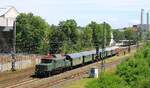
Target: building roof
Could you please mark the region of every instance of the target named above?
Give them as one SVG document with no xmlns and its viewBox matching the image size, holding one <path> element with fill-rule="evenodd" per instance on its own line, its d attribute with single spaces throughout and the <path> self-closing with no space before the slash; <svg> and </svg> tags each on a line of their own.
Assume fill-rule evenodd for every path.
<svg viewBox="0 0 150 88">
<path fill-rule="evenodd" d="M 7 6 L 5 7 L 1 7 L 0 10 L 0 16 L 2 16 L 8 12 L 11 8 L 15 8 L 12 6 Z"/>
</svg>

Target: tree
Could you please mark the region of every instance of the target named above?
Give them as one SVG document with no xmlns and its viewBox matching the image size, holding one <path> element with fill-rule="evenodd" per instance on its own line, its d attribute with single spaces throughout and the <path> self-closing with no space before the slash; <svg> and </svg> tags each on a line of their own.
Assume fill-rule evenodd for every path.
<svg viewBox="0 0 150 88">
<path fill-rule="evenodd" d="M 59 23 L 59 29 L 63 32 L 65 39 L 65 40 L 69 40 L 70 42 L 75 44 L 77 40 L 77 24 L 75 20 L 71 19 L 70 20 L 62 21 Z"/>
<path fill-rule="evenodd" d="M 81 30 L 81 34 L 79 35 L 81 35 L 80 40 L 81 38 L 81 44 L 83 48 L 91 48 L 92 46 L 92 32 L 91 28 L 87 26 L 86 28 L 85 26 L 85 28 Z"/>
<path fill-rule="evenodd" d="M 130 52 L 130 49 L 131 41 L 136 42 L 137 39 L 136 32 L 134 32 L 132 28 L 126 28 L 124 32 L 125 38 L 127 40 L 129 40 L 129 45 L 128 52 Z"/>
<path fill-rule="evenodd" d="M 88 26 L 91 28 L 92 32 L 92 42 L 94 46 L 98 46 L 98 48 L 101 44 L 102 46 L 103 40 L 104 37 L 105 37 L 106 41 L 106 45 L 109 45 L 111 38 L 111 27 L 107 22 L 105 25 L 105 29 L 102 28 L 104 28 L 104 24 L 102 23 L 103 24 L 99 24 L 95 22 L 91 22 Z M 104 35 L 103 32 L 104 30 L 105 32 L 105 33 Z M 103 35 L 105 36 L 103 37 Z"/>
<path fill-rule="evenodd" d="M 63 44 L 64 38 L 62 33 L 61 30 L 58 29 L 58 26 L 53 25 L 49 28 L 53 31 L 52 32 L 49 36 L 49 52 L 52 53 L 60 53 L 61 52 L 61 48 Z"/>
<path fill-rule="evenodd" d="M 41 48 L 42 50 L 44 49 L 40 46 L 42 45 L 44 45 L 42 44 L 48 42 L 46 41 L 42 41 L 45 40 L 46 34 L 46 33 L 49 29 L 49 26 L 47 22 L 45 22 L 45 20 L 38 16 L 35 16 L 31 13 L 25 14 L 27 13 L 21 13 L 17 18 L 16 23 L 17 21 L 16 27 L 17 27 L 16 31 L 17 35 L 16 33 L 17 40 L 16 38 L 17 46 L 17 51 L 29 53 L 37 53 L 41 52 Z"/>
<path fill-rule="evenodd" d="M 132 28 L 126 28 L 124 32 L 125 38 L 127 40 L 136 40 L 136 32 L 134 32 Z"/>
<path fill-rule="evenodd" d="M 105 31 L 106 35 L 105 33 L 106 39 L 106 45 L 107 47 L 110 43 L 111 37 L 111 31 L 112 33 L 111 26 L 107 23 L 106 22 L 106 27 Z"/>
<path fill-rule="evenodd" d="M 76 49 L 76 45 L 78 40 L 78 35 L 77 24 L 75 20 L 71 19 L 70 20 L 62 21 L 59 23 L 59 29 L 62 33 L 63 41 L 61 42 L 64 42 L 64 47 L 63 46 L 62 51 L 63 49 L 65 46 L 66 45 L 67 45 L 66 48 L 67 46 L 69 51 L 71 48 L 72 51 Z"/>
<path fill-rule="evenodd" d="M 92 21 L 89 25 L 88 23 L 88 27 L 92 30 L 92 42 L 94 47 L 99 47 L 99 46 L 101 39 L 101 29 L 99 24 L 95 22 Z"/>
<path fill-rule="evenodd" d="M 150 32 L 147 32 L 147 39 L 150 40 Z"/>
<path fill-rule="evenodd" d="M 119 42 L 119 40 L 124 40 L 124 32 L 117 30 L 114 29 L 112 32 L 113 32 L 114 40 L 117 42 Z"/>
<path fill-rule="evenodd" d="M 49 52 L 52 53 L 58 53 L 62 52 L 67 53 L 78 52 L 84 50 L 91 49 L 93 46 L 99 48 L 100 45 L 102 45 L 103 35 L 103 24 L 99 24 L 95 22 L 91 22 L 90 24 L 85 27 L 78 27 L 76 21 L 72 19 L 71 19 L 64 21 L 60 21 L 59 25 L 52 25 L 50 26 L 45 20 L 38 16 L 35 16 L 31 13 L 25 14 L 27 13 L 21 13 L 17 18 L 17 52 L 34 53 L 39 53 L 44 54 Z M 106 44 L 108 45 L 110 40 L 110 36 L 111 28 L 109 24 L 106 24 L 106 26 L 105 30 L 107 34 L 105 35 L 107 40 L 105 41 L 107 42 Z"/>
</svg>

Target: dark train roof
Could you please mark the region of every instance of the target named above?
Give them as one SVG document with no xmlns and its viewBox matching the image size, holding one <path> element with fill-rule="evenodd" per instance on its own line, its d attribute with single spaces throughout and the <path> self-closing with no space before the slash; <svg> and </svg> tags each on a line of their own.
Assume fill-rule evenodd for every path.
<svg viewBox="0 0 150 88">
<path fill-rule="evenodd" d="M 76 53 L 69 54 L 65 55 L 68 56 L 73 59 L 83 57 L 81 56 L 86 56 L 94 54 L 96 54 L 96 50 L 90 50 L 92 51 L 87 51 Z M 119 47 L 113 46 L 115 47 L 111 47 L 105 48 L 105 51 L 110 51 L 115 49 Z M 99 52 L 102 52 L 102 49 L 99 49 Z"/>
<path fill-rule="evenodd" d="M 73 59 L 82 57 L 83 56 L 91 55 L 96 53 L 96 51 L 94 50 L 90 50 L 92 51 L 87 51 L 76 53 L 69 54 L 65 55 L 68 56 Z"/>
<path fill-rule="evenodd" d="M 73 54 L 69 54 L 65 55 L 68 56 L 73 59 L 76 58 L 78 58 L 84 56 L 80 53 L 71 53 Z"/>
<path fill-rule="evenodd" d="M 96 51 L 94 50 L 92 50 L 90 51 L 79 52 L 84 56 L 91 55 L 96 53 Z"/>
</svg>

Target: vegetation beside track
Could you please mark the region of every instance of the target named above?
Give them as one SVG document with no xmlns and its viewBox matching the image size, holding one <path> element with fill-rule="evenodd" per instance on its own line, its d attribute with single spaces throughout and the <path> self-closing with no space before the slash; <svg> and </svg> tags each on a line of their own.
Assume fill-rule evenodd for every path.
<svg viewBox="0 0 150 88">
<path fill-rule="evenodd" d="M 150 86 L 150 68 L 149 70 L 150 66 L 150 46 L 144 46 L 143 48 L 138 50 L 133 57 L 130 57 L 130 59 L 122 61 L 117 67 L 116 72 L 115 72 L 111 74 L 106 73 L 101 77 L 96 80 L 90 81 L 92 82 L 87 83 L 86 88 L 149 88 Z"/>
</svg>

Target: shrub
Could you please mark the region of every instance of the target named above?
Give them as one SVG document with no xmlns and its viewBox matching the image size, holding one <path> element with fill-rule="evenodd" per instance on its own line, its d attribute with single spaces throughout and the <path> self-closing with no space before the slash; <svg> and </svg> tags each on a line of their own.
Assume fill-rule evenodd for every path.
<svg viewBox="0 0 150 88">
<path fill-rule="evenodd" d="M 102 77 L 96 80 L 89 83 L 86 87 L 87 88 L 150 88 L 150 46 L 144 46 L 144 48 L 143 49 L 139 49 L 135 55 L 133 56 L 135 57 L 130 57 L 130 59 L 126 61 L 127 60 L 122 61 L 117 67 L 116 73 L 114 74 L 109 74 L 111 75 L 106 74 Z"/>
<path fill-rule="evenodd" d="M 131 88 L 127 86 L 125 86 L 125 82 L 118 76 L 114 74 L 113 75 L 111 74 L 106 74 L 96 80 L 93 81 L 88 83 L 86 86 L 86 88 L 123 88 L 121 87 L 127 88 Z"/>
<path fill-rule="evenodd" d="M 119 65 L 118 65 L 116 73 L 116 75 L 118 75 L 129 85 L 133 88 L 135 87 L 135 88 L 143 85 L 141 83 L 145 84 L 147 83 L 145 82 L 150 81 L 149 79 L 150 77 L 150 68 L 149 70 L 150 66 L 150 47 L 146 46 L 148 47 L 144 47 L 144 49 L 141 49 L 139 53 L 138 51 L 134 56 L 134 57 L 129 59 L 127 62 L 123 62 Z M 146 79 L 147 81 L 145 81 Z"/>
</svg>

